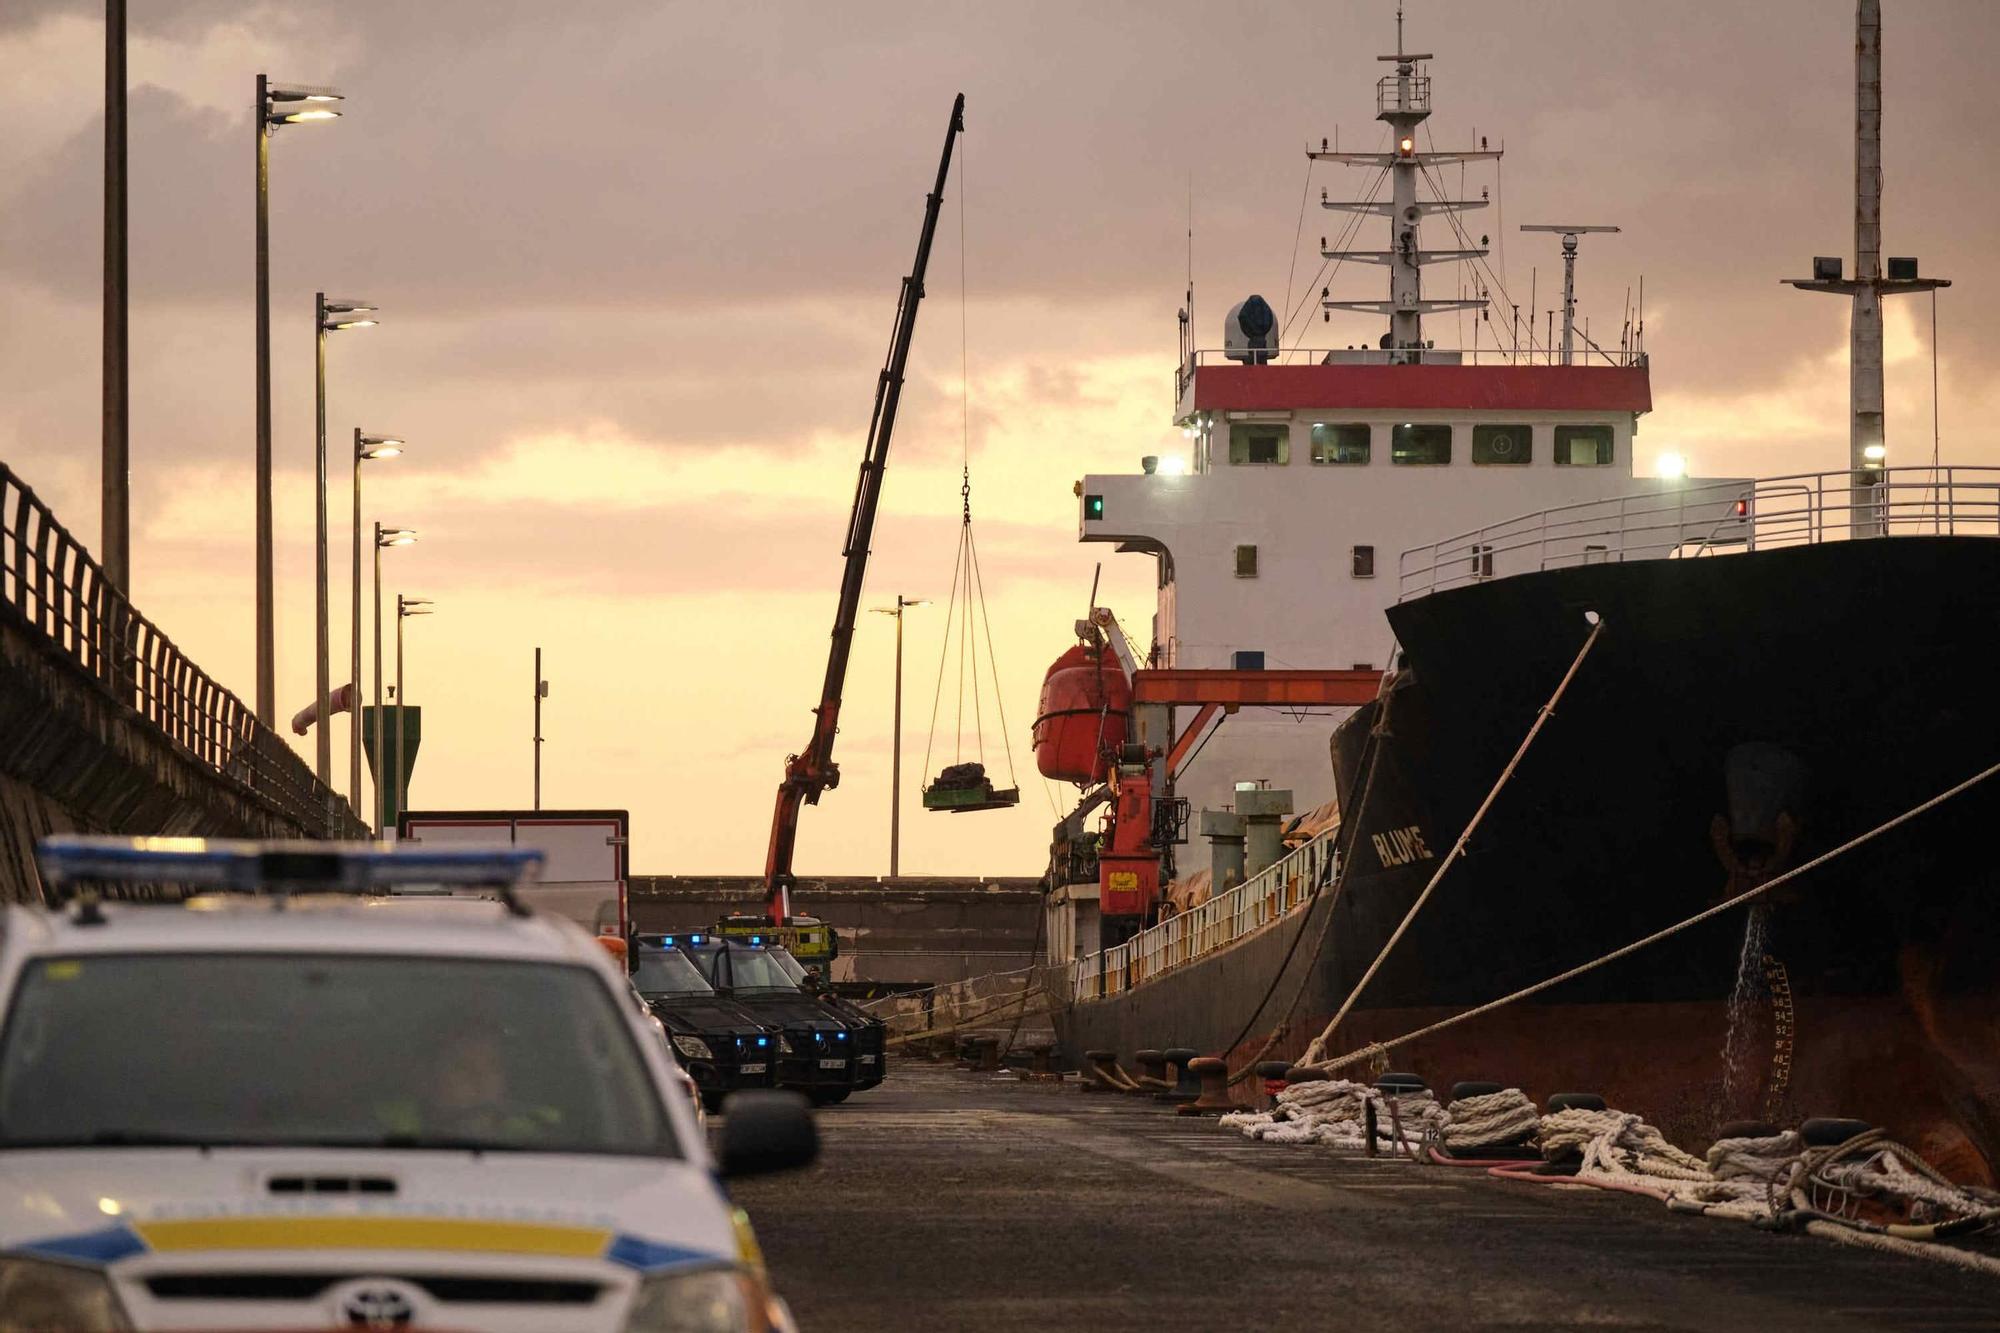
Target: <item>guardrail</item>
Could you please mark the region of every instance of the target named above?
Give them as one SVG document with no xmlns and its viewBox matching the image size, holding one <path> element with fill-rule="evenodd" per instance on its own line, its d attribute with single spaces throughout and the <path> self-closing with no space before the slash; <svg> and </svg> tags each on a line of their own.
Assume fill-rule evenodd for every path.
<svg viewBox="0 0 2000 1333">
<path fill-rule="evenodd" d="M 366 837 L 368 830 L 344 799 L 322 784 L 285 742 L 260 723 L 247 705 L 194 664 L 106 578 L 101 567 L 26 484 L 0 463 L 0 611 L 30 629 L 94 681 L 97 688 L 156 727 L 184 756 L 230 781 L 302 831 L 336 837 Z"/>
<path fill-rule="evenodd" d="M 1399 559 L 1399 601 L 1513 574 L 1596 563 L 1710 556 L 1850 538 L 1922 535 L 2000 536 L 2000 467 L 1905 467 L 1801 474 L 1765 479 L 1664 484 L 1646 493 L 1559 507 L 1505 521 L 1405 551 Z"/>
<path fill-rule="evenodd" d="M 1123 992 L 1265 928 L 1293 912 L 1310 899 L 1314 886 L 1334 871 L 1338 826 L 1320 833 L 1243 883 L 1132 937 L 1123 944 L 1076 958 L 1070 963 L 1069 994 L 1077 1001 L 1100 999 Z"/>
<path fill-rule="evenodd" d="M 1200 366 L 1253 365 L 1390 365 L 1392 355 L 1402 358 L 1392 364 L 1541 367 L 1559 366 L 1559 350 L 1537 344 L 1516 347 L 1434 348 L 1412 348 L 1393 353 L 1375 348 L 1321 348 L 1291 347 L 1269 354 L 1269 359 L 1260 363 L 1245 362 L 1223 348 L 1204 348 L 1193 350 L 1176 370 L 1175 397 L 1179 403 Z M 1639 367 L 1648 364 L 1646 354 L 1631 347 L 1606 348 L 1591 345 L 1576 349 L 1575 366 Z"/>
</svg>

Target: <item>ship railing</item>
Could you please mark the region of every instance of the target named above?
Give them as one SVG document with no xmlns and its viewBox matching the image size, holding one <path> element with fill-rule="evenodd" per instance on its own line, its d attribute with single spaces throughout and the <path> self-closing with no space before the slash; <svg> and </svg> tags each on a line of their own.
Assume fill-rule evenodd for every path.
<svg viewBox="0 0 2000 1333">
<path fill-rule="evenodd" d="M 307 836 L 365 838 L 369 829 L 344 798 L 323 785 L 279 735 L 259 721 L 250 707 L 197 666 L 165 632 L 136 609 L 89 552 L 34 491 L 0 463 L 0 614 L 92 689 L 149 728 L 184 759 L 227 782 Z"/>
<path fill-rule="evenodd" d="M 1560 363 L 1558 350 L 1539 346 L 1525 347 L 1477 346 L 1469 348 L 1436 347 L 1405 349 L 1393 353 L 1377 347 L 1293 347 L 1270 353 L 1262 365 L 1383 365 L 1393 363 L 1477 366 L 1551 367 Z M 1194 349 L 1176 372 L 1176 399 L 1182 397 L 1199 367 L 1253 364 L 1238 360 L 1245 354 L 1222 348 Z M 1633 367 L 1647 364 L 1646 354 L 1632 347 L 1601 348 L 1593 346 L 1578 350 L 1575 365 Z"/>
<path fill-rule="evenodd" d="M 1602 563 L 1706 557 L 1859 538 L 1923 536 L 2000 536 L 2000 468 L 1940 466 L 1843 470 L 1768 478 L 1660 483 L 1647 492 L 1562 506 L 1493 524 L 1403 552 L 1399 565 L 1399 601 L 1516 574 Z"/>
<path fill-rule="evenodd" d="M 1377 88 L 1378 117 L 1385 114 L 1428 114 L 1431 106 L 1430 77 L 1423 75 L 1407 75 L 1393 74 L 1379 78 Z"/>
<path fill-rule="evenodd" d="M 1245 881 L 1110 948 L 1079 957 L 1070 964 L 1070 995 L 1081 1001 L 1119 994 L 1228 946 L 1279 921 L 1300 908 L 1311 898 L 1314 886 L 1332 875 L 1336 854 L 1337 827 L 1322 832 Z"/>
</svg>

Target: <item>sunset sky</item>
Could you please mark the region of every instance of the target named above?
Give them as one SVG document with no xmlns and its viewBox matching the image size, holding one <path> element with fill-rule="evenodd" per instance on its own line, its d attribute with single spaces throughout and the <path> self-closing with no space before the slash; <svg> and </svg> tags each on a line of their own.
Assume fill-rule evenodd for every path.
<svg viewBox="0 0 2000 1333">
<path fill-rule="evenodd" d="M 314 290 L 379 303 L 382 327 L 335 336 L 329 352 L 336 664 L 347 660 L 345 441 L 355 425 L 408 438 L 409 456 L 369 468 L 366 513 L 423 536 L 388 558 L 390 590 L 436 599 L 438 614 L 409 625 L 410 700 L 426 709 L 413 801 L 429 808 L 527 805 L 533 648 L 546 649 L 545 802 L 631 808 L 638 872 L 755 871 L 784 757 L 808 739 L 839 576 L 839 548 L 874 387 L 954 92 L 967 95 L 967 130 L 939 233 L 869 576 L 868 605 L 946 594 L 958 525 L 962 390 L 968 387 L 975 520 L 1023 803 L 1011 812 L 945 819 L 917 810 L 943 607 L 909 613 L 903 869 L 921 873 L 1036 874 L 1060 802 L 1034 774 L 1026 740 L 1042 669 L 1067 645 L 1101 558 L 1106 600 L 1136 627 L 1151 614 L 1151 561 L 1076 543 L 1074 480 L 1182 446 L 1169 416 L 1191 197 L 1197 339 L 1215 346 L 1224 309 L 1251 291 L 1288 306 L 1318 287 L 1318 237 L 1334 227 L 1301 193 L 1356 191 L 1366 176 L 1305 161 L 1322 136 L 1373 148 L 1375 55 L 1394 46 L 1393 0 L 1298 3 L 527 3 L 523 0 L 131 0 L 133 594 L 139 606 L 239 695 L 252 698 L 253 84 L 257 72 L 344 90 L 342 121 L 281 131 L 271 146 L 281 715 L 312 697 L 312 327 Z M 1623 235 L 1588 238 L 1580 297 L 1602 342 L 1643 274 L 1656 410 L 1640 422 L 1638 468 L 1671 449 L 1705 473 L 1779 473 L 1840 467 L 1847 447 L 1846 302 L 1780 287 L 1817 253 L 1851 255 L 1853 5 L 1846 0 L 1409 0 L 1410 46 L 1433 53 L 1436 146 L 1505 145 L 1500 171 L 1468 171 L 1500 204 L 1476 219 L 1516 300 L 1559 289 L 1557 238 L 1519 234 L 1521 222 L 1618 223 Z M 102 6 L 92 0 L 4 0 L 0 42 L 0 455 L 89 543 L 97 536 Z M 1999 415 L 1994 68 L 2000 68 L 2000 7 L 1989 0 L 1885 0 L 1885 249 L 1957 284 L 1938 300 L 1945 461 L 2000 465 Z M 801 873 L 886 870 L 892 624 L 862 616 L 838 752 L 845 780 L 802 824 Z M 1892 461 L 1928 460 L 1932 409 L 1928 300 L 1890 304 L 1889 437 Z M 1315 346 L 1374 339 L 1374 316 L 1298 327 Z M 1345 296 L 1378 295 L 1375 270 L 1339 279 Z M 1461 341 L 1449 314 L 1427 326 L 1441 347 Z"/>
</svg>

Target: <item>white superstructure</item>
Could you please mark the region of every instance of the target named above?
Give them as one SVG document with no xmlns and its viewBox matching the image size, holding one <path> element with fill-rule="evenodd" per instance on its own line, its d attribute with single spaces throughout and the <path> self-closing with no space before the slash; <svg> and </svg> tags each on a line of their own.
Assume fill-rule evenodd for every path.
<svg viewBox="0 0 2000 1333">
<path fill-rule="evenodd" d="M 1339 236 L 1321 248 L 1330 265 L 1379 264 L 1389 271 L 1387 299 L 1343 300 L 1321 291 L 1323 310 L 1386 315 L 1388 329 L 1372 344 L 1326 349 L 1285 348 L 1282 326 L 1259 297 L 1231 309 L 1220 350 L 1198 349 L 1184 325 L 1174 418 L 1191 450 L 1184 467 L 1149 464 L 1141 475 L 1089 475 L 1079 483 L 1081 539 L 1153 556 L 1159 571 L 1148 666 L 1211 669 L 1390 669 L 1394 643 L 1383 613 L 1397 598 L 1399 556 L 1405 549 L 1526 512 L 1673 487 L 1678 481 L 1635 481 L 1631 465 L 1639 420 L 1652 403 L 1640 328 L 1630 322 L 1610 350 L 1588 340 L 1566 300 L 1562 330 L 1538 341 L 1534 320 L 1483 318 L 1499 279 L 1483 263 L 1488 237 L 1469 235 L 1461 216 L 1486 200 L 1452 198 L 1436 167 L 1498 158 L 1499 149 L 1434 150 L 1420 132 L 1432 109 L 1428 56 L 1398 51 L 1377 90 L 1377 116 L 1391 136 L 1385 152 L 1315 151 L 1312 158 L 1374 170 L 1377 197 L 1322 203 L 1340 216 L 1388 220 L 1389 248 L 1359 251 Z M 1295 792 L 1301 811 L 1333 796 L 1327 741 L 1339 717 L 1247 708 L 1219 729 L 1178 777 L 1175 790 L 1197 809 L 1229 807 L 1236 784 L 1260 780 Z M 1424 336 L 1425 313 L 1473 309 L 1474 347 L 1442 350 Z M 1422 289 L 1426 267 L 1444 262 L 1475 264 L 1474 296 L 1431 300 Z M 1579 344 L 1572 358 L 1552 346 Z"/>
</svg>

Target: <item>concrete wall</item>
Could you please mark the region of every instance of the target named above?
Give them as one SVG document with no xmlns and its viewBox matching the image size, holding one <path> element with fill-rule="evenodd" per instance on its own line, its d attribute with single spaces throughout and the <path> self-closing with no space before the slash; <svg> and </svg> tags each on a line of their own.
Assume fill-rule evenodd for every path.
<svg viewBox="0 0 2000 1333">
<path fill-rule="evenodd" d="M 12 615 L 11 608 L 0 605 L 0 901 L 39 901 L 42 893 L 32 860 L 33 841 L 48 832 L 65 831 L 152 835 L 303 837 L 309 832 L 286 819 L 250 789 L 194 759 Z"/>
<path fill-rule="evenodd" d="M 1026 966 L 1034 959 L 1042 895 L 1039 879 L 968 879 L 945 877 L 829 877 L 801 880 L 793 891 L 794 912 L 829 921 L 839 934 L 842 950 L 834 965 L 832 980 L 936 984 Z M 754 876 L 633 876 L 628 883 L 629 909 L 640 930 L 650 932 L 707 929 L 726 913 L 759 910 L 762 903 L 761 882 Z"/>
</svg>

